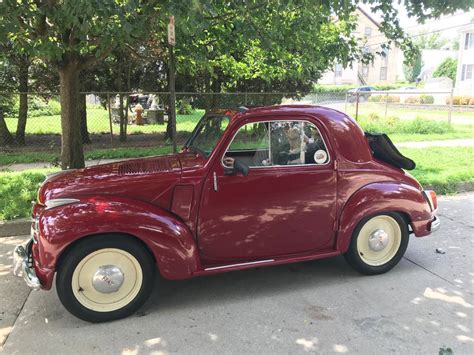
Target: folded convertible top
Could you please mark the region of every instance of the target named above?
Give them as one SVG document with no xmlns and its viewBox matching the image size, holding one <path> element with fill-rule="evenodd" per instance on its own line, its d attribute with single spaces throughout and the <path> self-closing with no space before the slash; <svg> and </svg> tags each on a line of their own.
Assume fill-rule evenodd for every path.
<svg viewBox="0 0 474 355">
<path fill-rule="evenodd" d="M 416 166 L 414 161 L 402 155 L 395 146 L 386 134 L 377 134 L 365 133 L 367 140 L 375 158 L 381 160 L 394 166 L 400 168 L 408 170 L 413 170 Z"/>
</svg>

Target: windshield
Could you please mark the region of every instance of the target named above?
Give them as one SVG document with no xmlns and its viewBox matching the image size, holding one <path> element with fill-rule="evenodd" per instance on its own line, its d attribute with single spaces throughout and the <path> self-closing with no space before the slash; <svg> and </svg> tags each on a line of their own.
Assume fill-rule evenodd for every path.
<svg viewBox="0 0 474 355">
<path fill-rule="evenodd" d="M 221 114 L 208 114 L 203 117 L 195 128 L 191 136 L 186 143 L 185 147 L 196 151 L 206 157 L 209 157 L 229 123 L 229 117 Z"/>
</svg>

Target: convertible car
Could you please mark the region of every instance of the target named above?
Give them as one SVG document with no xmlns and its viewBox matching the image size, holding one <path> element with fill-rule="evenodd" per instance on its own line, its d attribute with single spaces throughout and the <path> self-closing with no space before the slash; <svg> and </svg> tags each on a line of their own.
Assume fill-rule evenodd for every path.
<svg viewBox="0 0 474 355">
<path fill-rule="evenodd" d="M 393 268 L 406 251 L 410 235 L 423 238 L 439 228 L 436 193 L 426 190 L 406 171 L 415 167 L 414 162 L 400 154 L 385 135 L 366 134 L 352 118 L 336 110 L 313 106 L 273 106 L 210 111 L 203 116 L 180 153 L 119 162 L 57 173 L 48 177 L 41 186 L 32 213 L 31 241 L 15 248 L 14 274 L 22 275 L 30 288 L 50 290 L 55 273 L 57 293 L 62 303 L 72 314 L 87 321 L 98 322 L 125 317 L 138 309 L 151 293 L 156 272 L 166 279 L 183 279 L 251 268 L 306 261 L 341 255 L 359 272 L 370 275 L 383 273 Z"/>
</svg>

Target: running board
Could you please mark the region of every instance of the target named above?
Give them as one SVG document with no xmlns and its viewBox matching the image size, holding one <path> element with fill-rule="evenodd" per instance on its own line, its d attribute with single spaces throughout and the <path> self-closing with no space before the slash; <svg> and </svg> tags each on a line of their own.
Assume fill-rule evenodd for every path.
<svg viewBox="0 0 474 355">
<path fill-rule="evenodd" d="M 249 262 L 239 263 L 230 264 L 204 268 L 205 269 L 198 270 L 193 273 L 193 276 L 201 276 L 215 274 L 222 272 L 234 271 L 248 269 L 261 266 L 264 267 L 276 265 L 287 264 L 291 263 L 302 262 L 336 256 L 342 254 L 338 251 L 332 250 L 327 250 L 325 251 L 321 251 L 316 254 L 293 255 L 274 259 L 268 259 Z"/>
<path fill-rule="evenodd" d="M 215 267 L 205 268 L 204 271 L 211 271 L 229 268 L 238 267 L 249 266 L 261 264 L 266 263 L 273 262 L 276 260 L 272 259 L 267 259 L 269 260 L 261 260 L 259 261 L 249 262 L 234 264 L 219 266 Z"/>
</svg>

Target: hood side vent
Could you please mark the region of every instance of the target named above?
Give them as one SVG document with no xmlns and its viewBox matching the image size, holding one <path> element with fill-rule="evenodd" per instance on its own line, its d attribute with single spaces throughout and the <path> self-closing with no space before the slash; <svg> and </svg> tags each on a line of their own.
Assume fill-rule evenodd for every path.
<svg viewBox="0 0 474 355">
<path fill-rule="evenodd" d="M 135 162 L 124 163 L 119 165 L 118 170 L 119 175 L 130 175 L 141 174 L 162 172 L 169 171 L 172 169 L 171 165 L 168 159 L 153 159 L 155 160 Z"/>
</svg>

